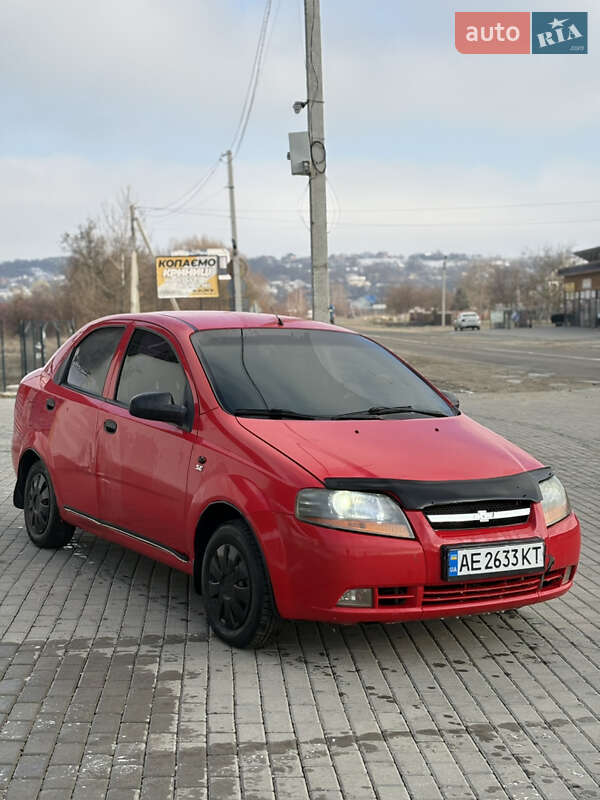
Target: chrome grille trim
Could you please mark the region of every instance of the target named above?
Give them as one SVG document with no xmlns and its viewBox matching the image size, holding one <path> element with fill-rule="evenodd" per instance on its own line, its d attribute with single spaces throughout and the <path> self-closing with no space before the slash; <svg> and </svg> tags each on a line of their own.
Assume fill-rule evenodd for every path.
<svg viewBox="0 0 600 800">
<path fill-rule="evenodd" d="M 517 518 L 527 518 L 530 513 L 530 507 L 522 507 L 524 508 L 486 512 L 486 518 L 482 519 L 480 513 L 433 514 L 426 514 L 428 520 L 432 523 L 453 523 L 472 522 L 491 523 L 497 520 L 511 520 Z M 482 508 L 482 513 L 486 510 Z"/>
</svg>

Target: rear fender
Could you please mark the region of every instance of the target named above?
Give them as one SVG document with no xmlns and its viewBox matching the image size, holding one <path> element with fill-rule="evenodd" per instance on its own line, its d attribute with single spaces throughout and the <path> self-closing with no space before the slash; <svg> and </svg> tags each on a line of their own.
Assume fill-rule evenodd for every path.
<svg viewBox="0 0 600 800">
<path fill-rule="evenodd" d="M 16 469 L 17 477 L 13 495 L 13 503 L 18 508 L 24 508 L 24 491 L 26 479 L 29 469 L 34 462 L 38 460 L 42 461 L 50 474 L 53 486 L 55 482 L 52 479 L 54 464 L 46 439 L 38 432 L 32 433 L 23 440 L 23 445 L 18 456 L 18 460 Z M 57 495 L 57 501 L 60 506 L 60 499 Z"/>
<path fill-rule="evenodd" d="M 41 412 L 45 399 L 45 393 L 31 385 L 31 381 L 39 380 L 39 370 L 35 375 L 26 377 L 19 387 L 15 406 L 12 448 L 12 459 L 17 479 L 13 495 L 13 502 L 17 508 L 23 508 L 23 492 L 28 471 L 32 463 L 42 459 L 52 477 L 54 462 L 48 442 L 50 424 L 47 420 L 48 415 Z"/>
</svg>

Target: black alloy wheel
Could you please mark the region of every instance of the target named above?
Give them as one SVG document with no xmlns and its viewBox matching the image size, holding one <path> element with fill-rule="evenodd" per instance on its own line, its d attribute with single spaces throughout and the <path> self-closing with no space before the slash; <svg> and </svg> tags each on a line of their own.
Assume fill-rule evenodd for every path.
<svg viewBox="0 0 600 800">
<path fill-rule="evenodd" d="M 32 479 L 29 485 L 29 490 L 26 495 L 25 500 L 25 513 L 28 524 L 28 528 L 34 536 L 41 536 L 47 528 L 50 515 L 51 506 L 50 487 L 47 479 L 43 472 L 37 472 Z"/>
<path fill-rule="evenodd" d="M 271 585 L 262 554 L 251 530 L 240 518 L 223 523 L 211 536 L 205 550 L 201 568 L 201 588 L 208 622 L 216 634 L 227 643 L 237 647 L 261 647 L 277 633 L 280 621 L 275 605 Z"/>
<path fill-rule="evenodd" d="M 247 565 L 240 551 L 232 544 L 224 543 L 213 552 L 208 567 L 208 594 L 206 601 L 211 608 L 211 616 L 218 620 L 220 624 L 232 631 L 238 631 L 246 620 L 250 609 L 251 591 Z"/>
<path fill-rule="evenodd" d="M 42 461 L 36 461 L 31 467 L 26 479 L 24 493 L 24 513 L 26 529 L 30 539 L 37 546 L 43 548 L 60 548 L 69 542 L 75 530 L 74 526 L 67 524 L 61 519 L 52 483 L 48 472 Z"/>
</svg>

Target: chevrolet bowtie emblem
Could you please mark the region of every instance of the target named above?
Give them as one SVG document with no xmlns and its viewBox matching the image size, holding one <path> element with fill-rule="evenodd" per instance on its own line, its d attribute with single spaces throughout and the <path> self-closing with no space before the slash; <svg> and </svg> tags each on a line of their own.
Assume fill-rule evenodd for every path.
<svg viewBox="0 0 600 800">
<path fill-rule="evenodd" d="M 494 517 L 493 513 L 486 510 L 478 510 L 477 513 L 479 522 L 483 523 L 488 522 Z"/>
</svg>

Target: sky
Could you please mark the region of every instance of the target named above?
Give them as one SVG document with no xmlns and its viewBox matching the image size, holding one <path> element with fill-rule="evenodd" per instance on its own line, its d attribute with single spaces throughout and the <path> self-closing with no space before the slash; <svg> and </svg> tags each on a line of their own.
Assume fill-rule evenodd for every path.
<svg viewBox="0 0 600 800">
<path fill-rule="evenodd" d="M 387 251 L 399 254 L 429 251 L 514 255 L 548 246 L 588 247 L 600 244 L 600 168 L 597 143 L 600 118 L 598 16 L 577 0 L 562 0 L 560 15 L 589 10 L 588 55 L 462 55 L 454 47 L 454 11 L 549 11 L 545 1 L 465 1 L 458 7 L 443 0 L 404 4 L 394 0 L 321 0 L 328 190 L 329 252 Z M 62 235 L 101 213 L 127 186 L 142 212 L 156 251 L 167 252 L 172 239 L 202 234 L 230 242 L 226 166 L 217 159 L 231 144 L 244 101 L 266 0 L 104 0 L 100 4 L 67 0 L 1 0 L 0 17 L 3 45 L 0 51 L 0 260 L 60 255 Z M 273 0 L 267 47 L 252 116 L 234 164 L 240 250 L 248 255 L 309 254 L 307 178 L 290 174 L 287 132 L 306 130 L 306 114 L 294 115 L 292 103 L 306 98 L 303 0 Z M 203 179 L 216 163 L 217 167 L 198 195 L 178 213 L 159 212 Z"/>
</svg>

